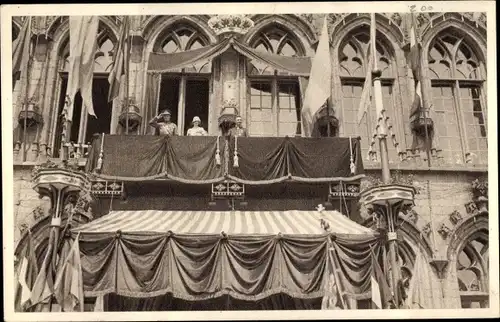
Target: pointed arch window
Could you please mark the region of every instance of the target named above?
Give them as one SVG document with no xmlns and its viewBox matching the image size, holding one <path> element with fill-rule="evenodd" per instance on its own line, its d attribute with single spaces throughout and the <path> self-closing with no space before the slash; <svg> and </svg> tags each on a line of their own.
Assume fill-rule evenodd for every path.
<svg viewBox="0 0 500 322">
<path fill-rule="evenodd" d="M 207 130 L 209 115 L 210 80 L 212 71 L 212 62 L 206 61 L 193 64 L 184 68 L 170 71 L 161 75 L 161 79 L 160 92 L 158 102 L 158 110 L 163 110 L 168 109 L 171 113 L 173 122 L 177 124 L 179 135 L 186 134 L 190 123 L 194 116 L 198 116 L 202 122 L 202 126 Z M 155 52 L 176 53 L 202 48 L 210 44 L 209 39 L 199 30 L 193 26 L 186 24 L 178 24 L 164 31 L 159 37 L 153 49 Z"/>
<path fill-rule="evenodd" d="M 266 64 L 247 60 L 246 65 L 247 75 L 249 80 L 247 93 L 249 105 L 249 111 L 247 125 L 250 136 L 295 136 L 301 133 L 300 117 L 301 101 L 301 90 L 298 78 L 293 76 L 286 72 L 277 70 Z M 271 25 L 260 32 L 248 43 L 251 47 L 263 52 L 292 57 L 303 56 L 304 52 L 299 42 L 291 33 L 276 25 Z"/>
<path fill-rule="evenodd" d="M 486 101 L 486 97 L 483 91 L 483 85 L 486 80 L 485 66 L 474 51 L 474 47 L 467 43 L 466 37 L 458 36 L 454 30 L 445 30 L 437 36 L 430 45 L 428 55 L 428 65 L 431 82 L 432 108 L 436 116 L 437 136 L 444 161 L 449 164 L 463 164 L 468 161 L 477 164 L 487 164 L 488 155 L 487 148 Z"/>
<path fill-rule="evenodd" d="M 352 31 L 340 45 L 338 55 L 341 85 L 341 106 L 340 113 L 342 135 L 347 136 L 361 136 L 361 146 L 363 157 L 368 157 L 369 145 L 375 130 L 376 120 L 373 97 L 370 107 L 359 125 L 357 120 L 361 97 L 367 72 L 370 49 L 370 40 L 369 29 L 366 25 Z M 378 67 L 382 72 L 382 94 L 384 107 L 389 118 L 389 122 L 394 128 L 396 119 L 401 114 L 396 112 L 395 102 L 393 92 L 395 81 L 395 72 L 396 68 L 391 48 L 386 42 L 382 41 L 382 35 L 378 35 L 376 46 L 378 63 Z M 398 161 L 399 157 L 393 144 L 388 141 L 389 159 L 390 164 Z M 378 161 L 377 154 L 373 152 L 368 159 L 370 161 Z M 377 144 L 372 148 L 375 152 L 378 148 Z"/>
<path fill-rule="evenodd" d="M 488 293 L 489 249 L 488 235 L 487 232 L 478 232 L 468 239 L 462 248 L 458 253 L 457 260 L 457 276 L 462 308 L 483 308 L 488 307 L 488 302 L 489 298 Z"/>
<path fill-rule="evenodd" d="M 114 34 L 109 27 L 100 21 L 98 30 L 97 43 L 97 48 L 94 58 L 94 62 L 92 94 L 93 105 L 96 117 L 89 115 L 87 111 L 82 108 L 82 99 L 80 93 L 75 96 L 74 103 L 73 117 L 69 140 L 73 143 L 86 146 L 90 142 L 93 135 L 97 133 L 103 133 L 110 134 L 112 125 L 112 118 L 113 102 L 108 102 L 108 94 L 109 90 L 108 75 L 112 68 L 112 64 L 115 47 L 117 40 Z M 69 36 L 63 45 L 59 53 L 59 92 L 58 97 L 59 101 L 59 105 L 57 121 L 52 138 L 52 147 L 53 155 L 58 156 L 62 130 L 62 112 L 65 105 L 69 66 Z M 81 147 L 74 152 L 79 153 L 83 156 L 85 152 Z"/>
</svg>

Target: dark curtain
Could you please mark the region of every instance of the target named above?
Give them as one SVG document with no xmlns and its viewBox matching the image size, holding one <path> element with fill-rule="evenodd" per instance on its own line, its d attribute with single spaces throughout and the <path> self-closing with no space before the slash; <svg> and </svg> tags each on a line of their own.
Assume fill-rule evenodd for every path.
<svg viewBox="0 0 500 322">
<path fill-rule="evenodd" d="M 346 181 L 358 179 L 364 173 L 360 149 L 359 138 L 253 138 L 239 137 L 238 139 L 232 138 L 229 144 L 228 176 L 233 180 L 249 184 L 268 184 L 290 179 L 301 182 L 326 182 L 334 180 L 342 180 Z M 206 184 L 222 180 L 225 174 L 226 162 L 224 152 L 226 140 L 215 136 L 207 137 L 125 136 L 115 135 L 104 135 L 103 160 L 100 177 L 109 180 L 139 181 L 167 177 L 180 182 L 196 184 Z M 92 171 L 97 167 L 102 137 L 93 142 L 87 165 L 87 171 Z M 351 173 L 350 166 L 351 152 L 356 166 L 356 173 Z M 234 163 L 234 153 L 237 149 L 238 167 Z M 217 146 L 218 145 L 221 164 L 217 164 Z"/>
<path fill-rule="evenodd" d="M 121 296 L 114 294 L 109 294 L 106 299 L 106 304 L 105 311 L 191 311 L 189 310 L 202 311 L 237 310 L 317 310 L 321 309 L 321 298 L 303 299 L 294 298 L 282 293 L 272 295 L 263 299 L 255 301 L 249 301 L 239 300 L 227 295 L 212 299 L 199 301 L 187 301 L 173 297 L 169 292 L 168 294 L 150 298 L 137 298 Z"/>
<path fill-rule="evenodd" d="M 362 159 L 358 157 L 357 153 L 360 148 L 360 142 L 358 138 L 341 138 L 294 138 L 289 141 L 290 169 L 290 173 L 295 177 L 303 178 L 302 180 L 309 178 L 314 181 L 320 178 L 332 178 L 339 177 L 346 178 L 352 175 L 350 171 L 350 162 L 351 152 L 353 155 L 357 170 L 356 174 L 363 173 Z"/>
<path fill-rule="evenodd" d="M 178 235 L 151 233 L 130 233 L 102 234 L 82 233 L 80 237 L 81 260 L 85 297 L 93 297 L 114 292 L 118 295 L 145 299 L 170 294 L 175 298 L 191 301 L 212 300 L 226 295 L 240 301 L 260 301 L 272 295 L 283 293 L 293 298 L 308 299 L 316 299 L 324 296 L 331 270 L 328 265 L 335 267 L 341 284 L 346 293 L 359 294 L 369 291 L 370 283 L 371 256 L 370 249 L 380 241 L 377 236 L 364 235 L 358 236 L 335 236 L 332 242 L 329 235 L 308 235 L 261 236 L 239 235 L 225 237 L 218 235 Z"/>
<path fill-rule="evenodd" d="M 143 112 L 142 129 L 142 134 L 147 134 L 154 135 L 156 131 L 153 127 L 149 126 L 149 122 L 153 117 L 157 115 L 158 109 L 158 97 L 160 89 L 161 79 L 161 74 L 157 73 L 148 73 L 147 77 L 146 86 L 146 95 L 145 104 Z"/>
<path fill-rule="evenodd" d="M 244 138 L 232 138 L 230 156 L 234 156 L 234 152 L 237 147 L 239 162 L 239 167 L 235 168 L 231 167 L 230 174 L 235 177 L 244 181 L 258 181 L 262 183 L 268 182 L 269 183 L 280 181 L 287 177 L 289 172 L 288 165 L 288 140 L 281 138 L 267 138 L 264 140 L 261 138 Z"/>
</svg>

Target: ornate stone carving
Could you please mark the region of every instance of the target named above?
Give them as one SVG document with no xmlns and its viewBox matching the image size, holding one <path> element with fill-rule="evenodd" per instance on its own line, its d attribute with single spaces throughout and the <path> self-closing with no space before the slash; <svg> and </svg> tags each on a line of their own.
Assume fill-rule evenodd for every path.
<svg viewBox="0 0 500 322">
<path fill-rule="evenodd" d="M 473 200 L 475 203 L 478 211 L 482 213 L 487 213 L 488 211 L 488 183 L 487 179 L 483 178 L 478 178 L 473 181 L 472 184 Z"/>
<path fill-rule="evenodd" d="M 297 16 L 303 19 L 309 23 L 313 25 L 314 25 L 315 15 L 313 14 L 297 14 Z"/>
<path fill-rule="evenodd" d="M 447 227 L 445 223 L 441 223 L 440 228 L 439 226 L 438 233 L 444 238 L 442 239 L 447 239 L 447 238 L 451 232 L 451 229 L 448 227 Z"/>
<path fill-rule="evenodd" d="M 471 215 L 475 213 L 478 209 L 475 203 L 474 202 L 470 202 L 466 204 L 465 203 L 465 207 L 468 215 Z"/>
<path fill-rule="evenodd" d="M 126 129 L 128 123 L 128 130 L 133 131 L 137 130 L 137 129 L 140 124 L 142 120 L 142 116 L 140 115 L 140 111 L 135 102 L 136 101 L 132 98 L 127 99 L 129 100 L 125 100 L 123 109 L 119 117 L 119 122 L 123 129 Z"/>
<path fill-rule="evenodd" d="M 30 98 L 27 102 L 23 104 L 23 107 L 18 116 L 18 122 L 21 127 L 23 127 L 26 121 L 26 127 L 30 128 L 36 125 L 41 124 L 43 120 L 38 106 L 37 107 L 35 98 Z"/>
<path fill-rule="evenodd" d="M 391 13 L 387 16 L 389 16 L 390 21 L 394 23 L 399 27 L 401 27 L 403 20 L 403 19 L 400 13 Z"/>
<path fill-rule="evenodd" d="M 428 223 L 427 224 L 423 226 L 421 231 L 422 231 L 423 234 L 428 237 L 430 235 L 432 228 L 431 230 L 431 225 L 432 224 Z"/>
<path fill-rule="evenodd" d="M 463 218 L 461 214 L 458 210 L 454 210 L 449 216 L 451 222 L 455 225 Z"/>
<path fill-rule="evenodd" d="M 406 219 L 410 222 L 414 224 L 416 224 L 419 218 L 418 214 L 412 209 L 410 209 L 406 211 Z"/>
<path fill-rule="evenodd" d="M 472 186 L 474 197 L 478 198 L 479 197 L 484 196 L 482 197 L 487 197 L 488 195 L 488 182 L 487 180 L 482 178 L 477 178 L 479 179 L 475 179 L 472 183 Z"/>
<path fill-rule="evenodd" d="M 443 279 L 444 279 L 446 271 L 446 269 L 448 266 L 449 261 L 447 259 L 443 258 L 432 258 L 430 262 L 431 265 L 434 266 L 437 272 L 438 278 Z"/>
<path fill-rule="evenodd" d="M 230 33 L 239 34 L 245 34 L 248 30 L 254 26 L 253 21 L 245 15 L 218 15 L 211 18 L 208 22 L 209 27 L 218 35 Z"/>
<path fill-rule="evenodd" d="M 32 19 L 32 30 L 33 34 L 38 35 L 44 35 L 46 34 L 48 29 L 53 22 L 58 18 L 60 17 L 56 16 L 33 16 Z"/>
<path fill-rule="evenodd" d="M 413 186 L 413 174 L 405 175 L 400 171 L 398 170 L 391 173 L 391 180 L 390 184 L 399 185 Z M 370 176 L 366 176 L 366 179 L 362 185 L 364 189 L 363 190 L 371 187 L 378 186 L 383 186 L 384 184 L 381 178 L 380 177 Z"/>
</svg>

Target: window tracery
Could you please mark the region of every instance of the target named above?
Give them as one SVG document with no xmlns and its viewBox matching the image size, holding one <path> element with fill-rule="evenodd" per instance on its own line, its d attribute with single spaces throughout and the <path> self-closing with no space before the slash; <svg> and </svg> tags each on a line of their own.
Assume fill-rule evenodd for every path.
<svg viewBox="0 0 500 322">
<path fill-rule="evenodd" d="M 268 65 L 257 61 L 247 61 L 247 74 L 249 78 L 249 87 L 250 115 L 248 121 L 249 135 L 256 136 L 291 136 L 300 135 L 301 131 L 300 117 L 301 103 L 301 88 L 297 77 L 290 76 L 287 72 L 276 70 Z M 271 25 L 261 31 L 249 44 L 258 51 L 291 57 L 304 56 L 300 44 L 293 34 L 275 25 Z"/>
<path fill-rule="evenodd" d="M 374 109 L 368 109 L 360 124 L 358 124 L 358 111 L 360 107 L 361 97 L 366 76 L 367 75 L 371 50 L 369 30 L 368 26 L 364 26 L 354 30 L 346 36 L 345 40 L 340 44 L 338 55 L 341 85 L 341 120 L 344 136 L 361 136 L 361 149 L 364 160 L 377 161 L 377 156 L 373 153 L 369 155 L 369 146 L 371 143 L 371 138 L 375 130 L 376 118 Z M 376 44 L 378 69 L 382 70 L 382 91 L 384 106 L 386 113 L 389 117 L 389 123 L 394 126 L 396 116 L 394 104 L 395 65 L 392 52 L 387 44 L 382 39 L 384 38 L 379 36 Z M 390 163 L 398 162 L 399 158 L 397 151 L 393 144 L 388 144 Z"/>
<path fill-rule="evenodd" d="M 441 125 L 436 127 L 438 140 L 444 161 L 449 164 L 463 164 L 467 162 L 479 164 L 487 164 L 487 154 L 486 100 L 483 91 L 483 84 L 486 79 L 483 64 L 465 37 L 460 36 L 455 30 L 447 29 L 440 33 L 432 42 L 428 54 L 428 61 L 432 87 L 432 104 L 436 117 L 435 123 Z"/>
</svg>

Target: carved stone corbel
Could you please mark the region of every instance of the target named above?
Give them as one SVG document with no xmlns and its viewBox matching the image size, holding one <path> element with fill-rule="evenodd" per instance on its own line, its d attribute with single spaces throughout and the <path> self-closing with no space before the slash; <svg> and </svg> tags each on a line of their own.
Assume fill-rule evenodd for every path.
<svg viewBox="0 0 500 322">
<path fill-rule="evenodd" d="M 446 270 L 447 267 L 449 262 L 447 259 L 443 258 L 434 258 L 430 260 L 430 264 L 435 268 L 438 275 L 438 278 L 442 280 L 445 276 Z"/>
<path fill-rule="evenodd" d="M 441 223 L 440 228 L 439 226 L 438 233 L 444 238 L 442 239 L 447 239 L 451 232 L 451 230 L 445 223 Z"/>
<path fill-rule="evenodd" d="M 463 217 L 459 211 L 458 210 L 454 210 L 449 216 L 450 220 L 453 224 L 453 225 L 457 225 L 457 223 L 461 221 Z"/>
</svg>

